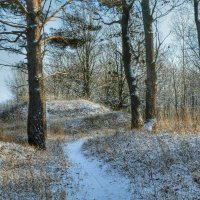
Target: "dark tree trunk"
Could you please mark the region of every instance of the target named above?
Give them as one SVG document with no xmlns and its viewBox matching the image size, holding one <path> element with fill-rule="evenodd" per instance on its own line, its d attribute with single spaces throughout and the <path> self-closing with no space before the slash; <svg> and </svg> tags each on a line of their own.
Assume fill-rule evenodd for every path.
<svg viewBox="0 0 200 200">
<path fill-rule="evenodd" d="M 200 55 L 200 27 L 199 12 L 199 0 L 194 0 L 194 10 L 195 20 L 197 31 L 198 39 L 199 53 L 199 57 Z"/>
<path fill-rule="evenodd" d="M 123 3 L 122 8 L 122 17 L 121 21 L 122 35 L 122 56 L 125 74 L 126 78 L 129 88 L 131 104 L 131 117 L 132 115 L 131 126 L 133 128 L 140 128 L 142 124 L 142 120 L 140 112 L 140 101 L 138 95 L 137 81 L 132 69 L 131 64 L 131 59 L 130 44 L 129 27 L 130 11 L 131 7 L 128 5 L 127 4 L 125 0 L 123 0 L 122 3 Z"/>
<path fill-rule="evenodd" d="M 87 99 L 89 99 L 91 95 L 90 87 L 91 79 L 91 70 L 89 59 L 90 61 L 90 54 L 89 56 L 90 52 L 88 51 L 88 47 L 86 45 L 85 59 L 84 74 L 84 81 L 83 88 L 84 86 L 83 91 L 84 97 Z"/>
<path fill-rule="evenodd" d="M 178 104 L 178 99 L 177 86 L 175 78 L 175 71 L 174 68 L 172 73 L 173 81 L 174 92 L 175 104 L 175 108 L 177 119 L 179 119 Z"/>
<path fill-rule="evenodd" d="M 28 122 L 27 126 L 28 136 L 28 140 L 29 144 L 33 145 L 41 149 L 45 149 L 46 127 L 46 113 L 44 85 L 43 76 L 43 71 L 42 56 L 40 42 L 41 37 L 40 18 L 40 0 L 26 0 L 28 13 L 27 18 L 27 27 L 28 25 L 27 34 L 27 50 L 28 72 L 29 94 L 29 99 Z"/>
<path fill-rule="evenodd" d="M 155 123 L 156 117 L 156 97 L 157 89 L 156 80 L 157 82 L 156 65 L 154 55 L 154 47 L 153 28 L 152 26 L 153 22 L 153 18 L 150 13 L 150 5 L 149 0 L 142 0 L 142 4 L 141 2 L 142 8 L 143 22 L 144 26 L 145 38 L 146 58 L 147 73 L 146 86 L 146 113 L 145 111 L 146 117 L 146 121 L 148 122 L 154 120 Z"/>
</svg>

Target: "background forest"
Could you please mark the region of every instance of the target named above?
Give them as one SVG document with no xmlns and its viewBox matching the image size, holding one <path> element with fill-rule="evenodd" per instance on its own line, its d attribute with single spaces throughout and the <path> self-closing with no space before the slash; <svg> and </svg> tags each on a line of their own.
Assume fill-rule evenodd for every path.
<svg viewBox="0 0 200 200">
<path fill-rule="evenodd" d="M 12 93 L 12 100 L 0 104 L 0 199 L 60 199 L 95 200 L 110 199 L 116 200 L 159 199 L 168 200 L 177 199 L 190 200 L 199 199 L 200 193 L 200 86 L 200 0 L 0 0 L 0 66 L 4 71 L 5 76 L 12 70 L 12 74 L 6 81 L 7 87 Z"/>
<path fill-rule="evenodd" d="M 174 121 L 187 122 L 196 124 L 199 118 L 200 101 L 199 97 L 200 93 L 199 64 L 199 12 L 198 1 L 161 1 L 157 0 L 149 1 L 111 1 L 103 0 L 101 1 L 52 1 L 37 1 L 41 4 L 38 8 L 42 11 L 38 19 L 42 22 L 40 30 L 38 44 L 39 58 L 39 63 L 43 63 L 38 72 L 42 77 L 35 89 L 44 82 L 46 99 L 76 99 L 81 98 L 105 104 L 115 110 L 123 110 L 132 113 L 132 127 L 138 128 L 144 121 L 149 122 L 156 119 L 166 125 Z M 19 103 L 32 98 L 34 103 L 38 97 L 31 98 L 29 89 L 31 76 L 35 73 L 29 69 L 36 69 L 34 58 L 28 58 L 26 52 L 29 48 L 33 50 L 34 43 L 27 42 L 29 37 L 25 30 L 26 25 L 24 15 L 28 12 L 24 1 L 1 1 L 1 50 L 7 51 L 11 54 L 15 53 L 22 57 L 21 62 L 12 64 L 14 75 L 7 83 L 13 94 L 14 99 Z M 43 88 L 40 97 L 44 102 L 44 93 Z M 32 6 L 27 4 L 27 9 Z"/>
</svg>

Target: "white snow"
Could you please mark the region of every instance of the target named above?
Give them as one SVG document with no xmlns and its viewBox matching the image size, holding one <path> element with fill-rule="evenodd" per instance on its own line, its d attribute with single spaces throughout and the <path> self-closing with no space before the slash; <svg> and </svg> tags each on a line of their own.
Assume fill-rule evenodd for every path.
<svg viewBox="0 0 200 200">
<path fill-rule="evenodd" d="M 41 177 L 40 172 L 45 170 L 53 181 L 48 187 L 51 192 L 56 195 L 57 199 L 66 199 L 58 196 L 57 188 L 60 184 L 62 190 L 64 186 L 64 194 L 67 193 L 66 198 L 69 200 L 124 200 L 135 199 L 133 200 L 145 199 L 175 199 L 188 200 L 199 199 L 200 193 L 200 134 L 179 135 L 167 133 L 153 134 L 146 134 L 146 132 L 127 132 L 126 127 L 130 120 L 130 116 L 125 113 L 115 112 L 110 112 L 106 107 L 83 100 L 78 100 L 74 101 L 49 101 L 47 107 L 47 115 L 50 124 L 54 120 L 63 121 L 62 125 L 66 132 L 91 133 L 92 140 L 84 139 L 64 144 L 56 154 L 50 160 L 48 154 L 38 157 L 31 148 L 22 148 L 17 145 L 0 142 L 0 181 L 4 173 L 4 168 L 13 169 L 21 179 L 20 173 L 25 174 L 26 181 L 29 180 L 25 172 L 29 172 L 29 162 L 25 162 L 31 157 L 33 161 L 30 175 L 34 174 L 34 179 L 39 180 L 40 186 L 47 184 L 36 177 Z M 69 169 L 59 165 L 59 158 L 64 153 L 63 164 L 66 160 L 71 162 Z M 152 131 L 153 126 L 156 121 L 152 119 L 145 124 L 145 130 Z M 27 112 L 27 103 L 17 107 L 17 111 L 23 114 Z M 34 185 L 31 178 L 28 184 L 18 185 L 24 190 L 28 187 Z M 14 107 L 9 114 L 15 119 L 19 116 Z M 59 179 L 65 180 L 69 184 L 65 187 L 65 182 L 61 183 Z M 0 194 L 6 189 L 0 185 Z M 38 165 L 38 161 L 42 161 L 41 166 Z M 15 174 L 11 170 L 9 176 Z M 96 131 L 99 136 L 94 138 Z M 69 137 L 77 137 L 73 135 L 68 134 Z M 13 182 L 9 177 L 8 182 Z M 52 151 L 58 148 L 56 146 Z M 124 126 L 125 132 L 122 131 Z M 23 171 L 26 166 L 27 170 Z M 28 191 L 29 196 L 32 194 Z M 56 137 L 52 134 L 52 138 Z M 6 195 L 4 199 L 8 199 Z M 34 189 L 33 192 L 37 193 Z M 13 188 L 16 188 L 14 184 Z"/>
<path fill-rule="evenodd" d="M 71 118 L 76 117 L 74 118 L 81 117 L 96 114 L 107 112 L 109 112 L 109 109 L 99 104 L 95 103 L 85 100 L 50 100 L 52 101 L 47 101 L 47 110 L 49 114 L 50 117 L 62 117 Z"/>
<path fill-rule="evenodd" d="M 66 176 L 67 165 L 66 161 L 63 156 L 61 147 L 59 143 L 48 143 L 48 147 L 47 151 L 38 151 L 32 147 L 19 145 L 19 144 L 4 142 L 0 141 L 0 199 L 57 199 L 61 199 L 62 191 L 66 191 L 65 190 L 67 180 L 65 174 Z"/>
<path fill-rule="evenodd" d="M 84 153 L 95 158 L 99 158 L 107 164 L 118 170 L 123 174 L 128 176 L 131 183 L 131 191 L 135 200 L 142 199 L 142 200 L 161 199 L 174 199 L 189 200 L 200 199 L 200 155 L 199 151 L 200 141 L 200 135 L 190 134 L 192 135 L 178 135 L 167 133 L 153 134 L 126 132 L 124 133 L 101 137 L 93 138 L 83 145 L 85 150 Z"/>
<path fill-rule="evenodd" d="M 144 130 L 147 131 L 152 132 L 154 124 L 156 123 L 156 119 L 149 119 L 144 125 Z"/>
<path fill-rule="evenodd" d="M 84 140 L 82 139 L 65 145 L 64 144 L 63 148 L 66 155 L 71 163 L 69 170 L 69 176 L 72 180 L 67 190 L 67 199 L 70 200 L 100 200 L 121 200 L 125 199 L 127 200 L 131 199 L 130 184 L 129 180 L 125 177 L 123 177 L 117 173 L 109 170 L 108 166 L 97 160 L 90 160 L 84 156 L 81 150 L 82 144 L 83 146 Z"/>
<path fill-rule="evenodd" d="M 59 120 L 62 118 L 69 119 L 86 116 L 89 116 L 102 113 L 110 112 L 110 110 L 102 105 L 85 100 L 48 100 L 46 104 L 46 109 L 47 115 L 49 120 L 54 120 L 58 119 Z M 21 119 L 25 119 L 27 118 L 28 104 L 27 102 L 24 102 L 20 104 L 14 104 L 6 109 L 1 113 L 0 114 L 0 118 L 4 118 L 5 115 L 10 118 L 15 119 L 20 117 Z"/>
</svg>

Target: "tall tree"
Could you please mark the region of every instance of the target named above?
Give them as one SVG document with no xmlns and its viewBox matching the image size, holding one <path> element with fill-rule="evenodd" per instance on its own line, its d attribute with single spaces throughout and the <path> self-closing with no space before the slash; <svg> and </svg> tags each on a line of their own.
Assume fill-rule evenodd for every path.
<svg viewBox="0 0 200 200">
<path fill-rule="evenodd" d="M 150 1 L 148 0 L 142 0 L 141 3 L 143 19 L 144 30 L 145 36 L 146 59 L 147 74 L 146 83 L 146 113 L 145 111 L 146 118 L 146 122 L 148 123 L 152 123 L 152 125 L 154 125 L 156 121 L 156 93 L 157 89 L 156 82 L 157 82 L 156 65 L 154 50 L 154 43 L 153 24 L 153 18 L 150 6 Z"/>
<path fill-rule="evenodd" d="M 41 28 L 40 24 L 41 14 L 41 1 L 37 0 L 29 1 L 31 0 L 26 0 L 27 8 L 27 18 L 26 16 L 27 24 L 27 30 L 26 34 L 27 40 L 27 58 L 28 72 L 29 94 L 29 98 L 28 121 L 27 127 L 28 135 L 28 140 L 29 144 L 36 146 L 40 148 L 45 148 L 45 138 L 47 134 L 46 131 L 46 117 L 45 98 L 45 94 L 43 74 L 42 54 L 41 45 Z"/>
<path fill-rule="evenodd" d="M 45 140 L 47 134 L 46 121 L 46 106 L 45 93 L 43 71 L 43 57 L 42 44 L 44 44 L 43 38 L 44 40 L 43 29 L 44 27 L 59 11 L 73 0 L 68 0 L 63 3 L 60 7 L 50 14 L 50 10 L 52 1 L 34 0 L 18 1 L 20 0 L 12 0 L 8 2 L 3 1 L 0 5 L 2 10 L 3 9 L 13 10 L 13 16 L 16 16 L 18 18 L 18 22 L 13 22 L 9 21 L 5 18 L 0 21 L 3 27 L 7 27 L 8 31 L 2 31 L 1 34 L 2 35 L 1 42 L 3 42 L 2 49 L 25 55 L 27 60 L 28 77 L 29 91 L 29 100 L 28 119 L 27 126 L 28 140 L 29 144 L 34 146 L 40 149 L 46 149 Z M 12 45 L 8 47 L 7 43 L 13 43 L 20 42 L 21 39 L 23 41 L 23 45 L 21 44 L 18 49 L 12 47 Z M 15 36 L 15 39 L 9 38 L 6 36 L 8 35 L 12 37 Z M 20 21 L 24 21 L 22 25 L 20 25 Z M 25 47 L 26 53 L 24 53 L 23 47 Z M 44 9 L 47 7 L 47 10 Z M 45 4 L 49 3 L 49 5 Z"/>
<path fill-rule="evenodd" d="M 131 104 L 131 117 L 132 115 L 131 126 L 133 128 L 137 128 L 141 127 L 142 123 L 142 119 L 140 115 L 140 102 L 138 94 L 137 82 L 135 74 L 133 73 L 133 69 L 131 65 L 131 57 L 132 59 L 130 40 L 129 26 L 130 18 L 130 13 L 132 8 L 135 1 L 130 1 L 132 2 L 128 4 L 126 0 L 122 0 L 122 15 L 121 19 L 122 39 L 122 56 L 125 74 L 126 78 L 129 88 Z"/>
<path fill-rule="evenodd" d="M 135 2 L 135 0 L 127 1 L 128 0 L 110 1 L 102 0 L 102 3 L 107 6 L 112 8 L 113 7 L 117 8 L 117 13 L 120 13 L 120 19 L 109 23 L 107 23 L 103 22 L 108 25 L 111 25 L 115 23 L 119 23 L 121 27 L 122 50 L 122 58 L 126 79 L 129 89 L 130 98 L 131 106 L 131 117 L 132 115 L 131 123 L 131 127 L 134 128 L 140 128 L 142 124 L 142 119 L 140 111 L 140 100 L 138 95 L 137 78 L 136 74 L 134 72 L 134 68 L 132 65 L 131 40 L 130 35 L 130 30 L 131 22 L 130 24 L 131 11 L 133 11 L 133 6 Z"/>
<path fill-rule="evenodd" d="M 200 1 L 198 0 L 194 0 L 194 12 L 195 22 L 197 30 L 198 39 L 199 53 L 199 57 L 200 55 L 200 26 L 199 11 L 199 3 Z"/>
</svg>

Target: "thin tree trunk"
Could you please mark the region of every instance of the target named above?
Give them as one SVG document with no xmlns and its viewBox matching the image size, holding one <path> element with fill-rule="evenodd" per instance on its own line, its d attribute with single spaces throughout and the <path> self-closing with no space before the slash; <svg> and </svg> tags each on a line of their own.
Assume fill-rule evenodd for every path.
<svg viewBox="0 0 200 200">
<path fill-rule="evenodd" d="M 152 18 L 150 8 L 150 4 L 149 0 L 142 0 L 141 7 L 142 5 L 142 11 L 144 28 L 145 36 L 146 59 L 147 72 L 146 87 L 146 113 L 145 111 L 146 117 L 146 122 L 149 122 L 153 120 L 154 124 L 156 123 L 156 98 L 157 88 L 156 81 L 157 83 L 156 65 L 154 55 L 154 47 L 153 28 L 153 16 Z"/>
<path fill-rule="evenodd" d="M 198 36 L 198 40 L 199 52 L 199 57 L 200 55 L 200 27 L 199 12 L 199 0 L 194 0 L 194 14 L 197 31 Z"/>
<path fill-rule="evenodd" d="M 131 117 L 132 115 L 131 126 L 133 128 L 140 128 L 142 124 L 142 120 L 140 112 L 140 101 L 138 95 L 137 81 L 135 76 L 131 67 L 131 58 L 130 45 L 129 28 L 130 10 L 130 6 L 127 5 L 125 0 L 122 0 L 123 4 L 122 9 L 123 9 L 122 16 L 121 24 L 122 32 L 122 56 L 125 73 L 126 78 L 129 88 L 131 104 Z"/>
<path fill-rule="evenodd" d="M 28 71 L 29 97 L 28 123 L 27 127 L 28 135 L 28 140 L 29 144 L 33 145 L 41 149 L 45 149 L 46 125 L 46 118 L 45 97 L 44 86 L 43 75 L 43 71 L 42 56 L 40 43 L 39 41 L 41 36 L 40 23 L 40 0 L 26 0 L 28 13 L 27 18 L 27 27 L 28 25 L 27 34 L 27 51 Z"/>
<path fill-rule="evenodd" d="M 177 119 L 179 119 L 178 106 L 178 99 L 177 90 L 177 86 L 175 78 L 175 70 L 174 68 L 172 74 L 173 80 L 173 84 L 174 92 L 175 104 L 175 108 Z"/>
<path fill-rule="evenodd" d="M 86 45 L 85 64 L 85 72 L 84 77 L 85 75 L 84 82 L 84 97 L 88 99 L 90 98 L 91 94 L 90 88 L 90 84 L 91 80 L 89 79 L 91 79 L 90 72 L 90 62 L 89 64 L 90 57 L 90 53 L 87 46 Z"/>
</svg>

